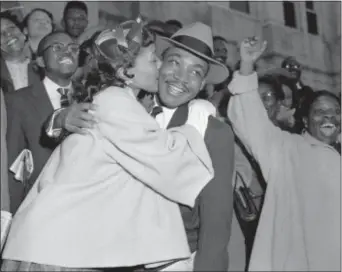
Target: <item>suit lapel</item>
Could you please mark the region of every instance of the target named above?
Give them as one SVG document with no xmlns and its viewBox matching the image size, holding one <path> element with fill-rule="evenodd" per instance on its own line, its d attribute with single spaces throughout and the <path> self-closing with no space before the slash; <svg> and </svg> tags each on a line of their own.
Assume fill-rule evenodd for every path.
<svg viewBox="0 0 342 272">
<path fill-rule="evenodd" d="M 42 81 L 37 81 L 32 85 L 30 86 L 32 90 L 32 96 L 29 96 L 31 101 L 30 101 L 39 115 L 45 119 L 52 114 L 53 110 L 53 106 L 48 95 L 44 85 L 43 85 Z"/>
<path fill-rule="evenodd" d="M 188 118 L 188 103 L 186 103 L 177 108 L 177 109 L 174 113 L 167 127 L 167 129 L 176 127 L 181 126 L 185 124 Z"/>
<path fill-rule="evenodd" d="M 0 58 L 0 68 L 1 74 L 0 78 L 1 82 L 1 86 L 4 92 L 7 93 L 15 90 L 14 89 L 12 78 L 10 74 L 7 66 L 4 59 L 2 58 Z"/>
<path fill-rule="evenodd" d="M 39 75 L 37 71 L 36 73 L 34 69 L 33 70 L 33 65 L 31 61 L 28 65 L 27 69 L 28 77 L 28 86 L 29 86 L 35 83 L 36 81 L 41 80 Z"/>
</svg>

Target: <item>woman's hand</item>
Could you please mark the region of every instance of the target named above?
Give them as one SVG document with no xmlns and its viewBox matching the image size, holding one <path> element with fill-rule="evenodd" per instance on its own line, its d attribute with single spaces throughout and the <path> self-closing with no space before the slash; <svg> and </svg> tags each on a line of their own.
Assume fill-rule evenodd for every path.
<svg viewBox="0 0 342 272">
<path fill-rule="evenodd" d="M 240 45 L 240 59 L 241 57 L 240 73 L 243 75 L 250 75 L 254 70 L 254 65 L 257 60 L 262 54 L 265 50 L 267 45 L 267 41 L 262 41 L 257 37 L 251 37 L 251 38 L 244 39 Z"/>
</svg>

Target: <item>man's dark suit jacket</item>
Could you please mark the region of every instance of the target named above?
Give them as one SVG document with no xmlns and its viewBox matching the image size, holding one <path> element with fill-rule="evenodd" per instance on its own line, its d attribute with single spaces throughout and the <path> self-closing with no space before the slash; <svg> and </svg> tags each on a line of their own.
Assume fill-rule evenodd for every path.
<svg viewBox="0 0 342 272">
<path fill-rule="evenodd" d="M 1 87 L 4 93 L 7 93 L 15 91 L 12 79 L 9 71 L 4 59 L 0 57 L 0 81 Z M 32 84 L 41 79 L 41 76 L 33 69 L 33 65 L 31 61 L 28 65 L 28 86 L 32 85 Z"/>
<path fill-rule="evenodd" d="M 180 206 L 183 219 L 191 252 L 197 251 L 194 264 L 194 271 L 227 271 L 228 267 L 228 255 L 227 248 L 230 236 L 233 211 L 233 193 L 232 182 L 234 170 L 234 135 L 232 129 L 229 125 L 218 120 L 217 118 L 210 116 L 208 122 L 208 126 L 205 135 L 205 142 L 211 158 L 215 174 L 215 177 L 207 184 L 198 197 L 196 205 L 193 209 L 185 206 Z M 188 107 L 184 105 L 177 109 L 169 123 L 168 128 L 184 125 L 188 116 Z"/>
<path fill-rule="evenodd" d="M 29 149 L 32 153 L 34 164 L 34 170 L 28 182 L 25 186 L 21 182 L 14 180 L 14 174 L 9 171 L 9 184 L 11 211 L 13 214 L 19 206 L 36 179 L 56 146 L 56 143 L 47 137 L 43 129 L 43 125 L 53 112 L 53 108 L 44 85 L 39 79 L 31 85 L 16 91 L 10 92 L 5 94 L 5 98 L 7 107 L 7 118 L 8 122 L 7 131 L 8 161 L 10 167 L 23 149 Z"/>
</svg>

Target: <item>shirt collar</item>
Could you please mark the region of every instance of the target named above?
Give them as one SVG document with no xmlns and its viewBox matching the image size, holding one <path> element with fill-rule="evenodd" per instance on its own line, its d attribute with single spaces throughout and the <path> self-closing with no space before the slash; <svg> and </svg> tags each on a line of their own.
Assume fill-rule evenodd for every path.
<svg viewBox="0 0 342 272">
<path fill-rule="evenodd" d="M 303 135 L 304 139 L 312 145 L 315 146 L 320 146 L 329 148 L 334 150 L 335 151 L 336 151 L 334 147 L 321 141 L 320 141 L 312 136 L 312 135 L 307 132 L 306 131 Z"/>
<path fill-rule="evenodd" d="M 154 98 L 154 107 L 159 106 L 164 110 L 162 111 L 168 115 L 171 115 L 172 117 L 173 113 L 177 110 L 177 108 L 173 108 L 171 109 L 164 106 L 162 106 L 158 103 L 157 99 L 157 95 L 155 95 Z"/>
<path fill-rule="evenodd" d="M 50 78 L 46 76 L 43 81 L 44 85 L 48 88 L 46 89 L 57 90 L 59 88 L 65 88 L 70 89 L 72 88 L 72 84 L 71 80 L 70 83 L 66 86 L 61 86 L 56 83 L 50 79 Z"/>
</svg>

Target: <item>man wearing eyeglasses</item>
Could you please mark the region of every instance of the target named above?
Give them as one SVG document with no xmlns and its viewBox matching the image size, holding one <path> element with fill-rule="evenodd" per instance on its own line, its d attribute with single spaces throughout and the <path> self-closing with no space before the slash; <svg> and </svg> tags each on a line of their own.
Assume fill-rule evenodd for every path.
<svg viewBox="0 0 342 272">
<path fill-rule="evenodd" d="M 11 166 L 18 156 L 24 149 L 28 149 L 32 154 L 34 170 L 26 181 L 22 182 L 15 180 L 13 173 L 9 172 L 9 179 L 11 199 L 11 213 L 15 212 L 35 181 L 57 144 L 57 142 L 51 139 L 47 134 L 52 133 L 56 133 L 52 126 L 46 133 L 44 126 L 53 114 L 57 113 L 64 118 L 63 128 L 71 128 L 78 122 L 85 120 L 91 121 L 92 116 L 85 111 L 93 109 L 93 105 L 89 104 L 76 104 L 70 105 L 73 96 L 77 86 L 70 80 L 78 65 L 79 46 L 73 42 L 72 38 L 67 34 L 63 32 L 55 32 L 43 38 L 38 47 L 38 54 L 37 61 L 38 65 L 44 69 L 45 76 L 42 81 L 36 81 L 31 85 L 15 92 L 11 93 L 6 97 L 7 105 L 8 125 L 7 138 L 9 167 Z"/>
</svg>

